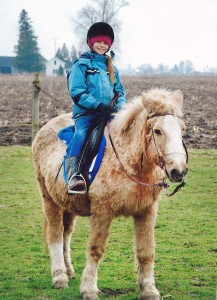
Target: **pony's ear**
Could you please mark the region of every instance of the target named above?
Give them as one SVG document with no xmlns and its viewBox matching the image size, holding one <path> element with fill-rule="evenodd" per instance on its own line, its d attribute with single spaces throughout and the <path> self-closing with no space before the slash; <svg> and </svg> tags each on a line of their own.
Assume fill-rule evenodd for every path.
<svg viewBox="0 0 217 300">
<path fill-rule="evenodd" d="M 149 94 L 144 92 L 142 92 L 142 102 L 144 106 L 147 111 L 147 115 L 151 115 L 155 113 L 156 108 L 156 104 L 153 98 L 151 98 Z"/>
<path fill-rule="evenodd" d="M 183 96 L 180 90 L 178 90 L 174 91 L 173 93 L 171 93 L 170 97 L 173 103 L 177 108 L 181 110 L 182 108 L 183 100 Z"/>
</svg>

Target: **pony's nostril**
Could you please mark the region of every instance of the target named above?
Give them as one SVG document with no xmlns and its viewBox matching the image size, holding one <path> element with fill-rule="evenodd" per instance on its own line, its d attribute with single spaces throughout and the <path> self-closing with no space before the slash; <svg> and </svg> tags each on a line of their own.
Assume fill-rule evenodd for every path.
<svg viewBox="0 0 217 300">
<path fill-rule="evenodd" d="M 182 172 L 180 173 L 177 169 L 173 169 L 170 173 L 171 177 L 171 179 L 177 182 L 178 182 L 183 180 L 184 173 Z"/>
</svg>

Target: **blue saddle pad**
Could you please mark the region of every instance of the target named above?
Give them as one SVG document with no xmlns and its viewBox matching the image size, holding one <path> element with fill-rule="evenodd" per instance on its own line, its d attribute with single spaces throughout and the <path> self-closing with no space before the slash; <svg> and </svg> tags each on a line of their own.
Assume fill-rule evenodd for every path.
<svg viewBox="0 0 217 300">
<path fill-rule="evenodd" d="M 93 160 L 90 166 L 89 167 L 89 175 L 90 183 L 92 183 L 99 169 L 104 153 L 106 144 L 106 140 L 104 136 L 103 136 L 100 147 L 98 153 Z M 75 129 L 73 125 L 62 129 L 63 130 L 60 130 L 58 134 L 58 138 L 61 140 L 68 146 L 73 136 L 74 132 Z M 63 161 L 63 176 L 66 183 L 68 183 L 67 177 L 66 174 L 66 169 L 65 160 L 67 156 L 65 155 L 64 154 Z"/>
</svg>

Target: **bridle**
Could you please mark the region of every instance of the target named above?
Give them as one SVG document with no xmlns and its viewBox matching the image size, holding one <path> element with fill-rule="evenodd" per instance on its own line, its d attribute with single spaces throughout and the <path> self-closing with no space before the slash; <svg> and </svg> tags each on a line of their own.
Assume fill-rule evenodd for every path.
<svg viewBox="0 0 217 300">
<path fill-rule="evenodd" d="M 134 182 L 140 185 L 147 187 L 159 187 L 165 189 L 169 188 L 169 184 L 165 182 L 165 180 L 162 181 L 158 183 L 154 183 L 152 184 L 143 182 L 137 179 L 132 177 L 126 170 L 123 164 L 122 163 L 118 153 L 115 147 L 113 140 L 111 136 L 110 128 L 110 124 L 108 120 L 107 125 L 107 127 L 108 135 L 112 148 L 120 165 L 122 170 L 129 179 Z M 158 158 L 160 166 L 162 169 L 166 169 L 165 166 L 165 161 L 164 157 L 160 154 L 154 135 L 153 127 L 152 126 L 151 133 L 152 131 L 152 136 L 157 154 L 158 154 Z M 172 196 L 182 188 L 185 184 L 184 179 L 174 190 L 173 192 L 168 195 L 168 196 Z M 159 117 L 169 115 L 173 115 L 171 114 L 154 114 L 156 115 L 149 116 L 148 119 L 155 117 Z M 186 156 L 186 162 L 188 162 L 188 153 L 187 148 L 183 140 L 182 139 L 183 146 L 185 150 Z"/>
<path fill-rule="evenodd" d="M 151 129 L 153 141 L 154 141 L 155 148 L 158 155 L 158 159 L 162 169 L 164 169 L 167 175 L 168 178 L 169 176 L 169 174 L 167 172 L 166 167 L 165 169 L 166 162 L 164 158 L 164 157 L 165 156 L 170 155 L 175 153 L 167 153 L 163 156 L 161 155 L 160 154 L 159 150 L 157 146 L 156 140 L 154 135 L 153 126 Z M 168 196 L 172 196 L 177 192 L 183 187 L 185 186 L 185 183 L 184 178 L 181 183 L 178 185 L 176 187 L 172 193 L 168 194 Z M 188 163 L 188 159 L 189 157 L 187 148 L 182 138 L 182 142 L 185 152 L 185 154 L 181 153 L 178 153 L 186 156 L 186 163 Z M 151 116 L 148 117 L 148 119 L 155 117 L 158 117 L 170 115 L 175 116 L 172 114 L 167 113 L 169 114 L 155 114 Z"/>
<path fill-rule="evenodd" d="M 153 127 L 151 129 L 153 141 L 154 141 L 155 148 L 158 155 L 159 162 L 163 164 L 165 167 L 165 160 L 163 156 L 161 155 L 160 154 L 159 150 L 157 146 L 156 139 L 155 139 Z M 188 164 L 188 157 L 189 159 L 187 148 L 182 138 L 182 142 L 185 152 L 185 154 L 181 153 L 178 153 L 184 155 L 186 156 L 186 161 Z M 150 119 L 154 117 L 161 117 L 169 115 L 173 116 L 175 115 L 171 114 L 167 113 L 169 114 L 155 114 L 151 116 L 150 116 L 146 119 Z M 167 153 L 165 154 L 163 155 L 165 156 L 167 156 L 173 154 L 175 153 Z"/>
<path fill-rule="evenodd" d="M 159 182 L 161 183 L 151 184 L 142 182 L 132 177 L 126 170 L 123 165 L 121 161 L 118 153 L 116 149 L 113 141 L 111 136 L 110 129 L 110 125 L 108 121 L 107 126 L 108 136 L 113 150 L 115 154 L 123 171 L 127 176 L 130 179 L 134 182 L 141 185 L 148 187 L 159 187 L 168 188 L 169 186 L 165 181 Z"/>
</svg>

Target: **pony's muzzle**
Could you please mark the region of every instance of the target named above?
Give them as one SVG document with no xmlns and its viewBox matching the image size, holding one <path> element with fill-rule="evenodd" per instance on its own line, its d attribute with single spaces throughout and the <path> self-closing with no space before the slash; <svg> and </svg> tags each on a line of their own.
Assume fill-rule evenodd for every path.
<svg viewBox="0 0 217 300">
<path fill-rule="evenodd" d="M 184 170 L 173 169 L 170 171 L 169 178 L 170 178 L 172 182 L 182 182 L 184 178 L 188 171 L 188 170 L 187 166 Z"/>
</svg>

